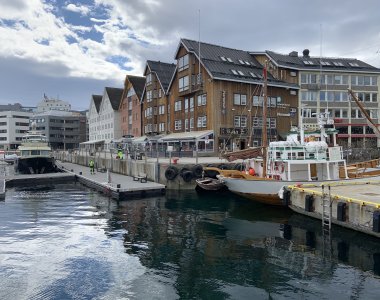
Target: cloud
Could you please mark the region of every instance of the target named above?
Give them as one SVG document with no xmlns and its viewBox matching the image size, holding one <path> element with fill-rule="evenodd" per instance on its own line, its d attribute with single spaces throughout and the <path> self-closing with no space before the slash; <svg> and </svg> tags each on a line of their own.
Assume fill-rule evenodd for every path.
<svg viewBox="0 0 380 300">
<path fill-rule="evenodd" d="M 86 6 L 83 5 L 77 6 L 76 5 L 71 3 L 66 6 L 65 9 L 69 11 L 79 13 L 83 15 L 87 15 L 90 11 L 90 9 Z"/>
</svg>

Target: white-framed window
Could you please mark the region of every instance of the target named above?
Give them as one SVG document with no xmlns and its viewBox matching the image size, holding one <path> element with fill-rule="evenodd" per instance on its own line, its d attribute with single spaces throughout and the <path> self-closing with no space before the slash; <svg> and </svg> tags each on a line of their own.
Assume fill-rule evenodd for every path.
<svg viewBox="0 0 380 300">
<path fill-rule="evenodd" d="M 247 99 L 245 94 L 238 94 L 234 93 L 234 105 L 246 105 L 246 101 Z"/>
<path fill-rule="evenodd" d="M 189 128 L 189 119 L 185 119 L 185 130 L 188 130 Z"/>
<path fill-rule="evenodd" d="M 152 73 L 149 73 L 146 77 L 146 85 L 150 85 L 152 82 Z"/>
<path fill-rule="evenodd" d="M 188 75 L 180 78 L 179 79 L 179 92 L 185 91 L 185 90 L 189 89 L 189 77 Z"/>
<path fill-rule="evenodd" d="M 234 116 L 234 127 L 243 127 L 243 128 L 247 127 L 247 116 L 243 116 L 244 115 L 240 116 Z"/>
<path fill-rule="evenodd" d="M 302 73 L 301 76 L 301 84 L 316 84 L 317 82 L 317 76 L 316 74 L 306 73 Z"/>
<path fill-rule="evenodd" d="M 132 101 L 130 98 L 128 101 L 128 109 L 131 110 L 132 110 Z"/>
<path fill-rule="evenodd" d="M 161 98 L 162 96 L 162 92 L 161 87 L 158 91 L 158 97 Z"/>
<path fill-rule="evenodd" d="M 165 123 L 159 123 L 159 132 L 164 132 L 165 130 Z"/>
<path fill-rule="evenodd" d="M 188 68 L 189 66 L 189 55 L 187 54 L 183 56 L 178 59 L 178 71 L 181 71 Z"/>
<path fill-rule="evenodd" d="M 304 101 L 316 101 L 317 99 L 317 92 L 313 91 L 301 91 L 301 100 Z"/>
<path fill-rule="evenodd" d="M 201 94 L 203 95 L 199 95 L 197 96 L 198 102 L 198 106 L 203 106 L 207 104 L 207 94 Z"/>
<path fill-rule="evenodd" d="M 184 103 L 184 108 L 186 114 L 189 110 L 189 99 L 187 98 L 185 98 Z"/>
<path fill-rule="evenodd" d="M 194 118 L 190 118 L 190 122 L 189 120 L 190 125 L 190 129 L 193 129 L 194 127 Z"/>
<path fill-rule="evenodd" d="M 193 112 L 194 110 L 194 99 L 192 96 L 189 100 L 189 108 L 190 112 Z"/>
<path fill-rule="evenodd" d="M 197 122 L 197 126 L 198 128 L 202 128 L 207 127 L 207 116 L 199 116 Z"/>
<path fill-rule="evenodd" d="M 173 110 L 177 111 L 181 111 L 182 109 L 182 102 L 183 101 L 179 100 L 175 102 L 175 109 Z"/>
<path fill-rule="evenodd" d="M 182 120 L 175 120 L 174 123 L 175 126 L 175 130 L 181 130 L 182 126 Z"/>
<path fill-rule="evenodd" d="M 152 90 L 148 90 L 146 94 L 148 94 L 146 96 L 147 98 L 147 102 L 151 102 L 153 98 L 152 96 L 153 96 Z"/>
<path fill-rule="evenodd" d="M 262 128 L 262 117 L 253 117 L 252 119 L 252 123 L 254 128 Z"/>
<path fill-rule="evenodd" d="M 262 96 L 253 96 L 253 106 L 262 106 L 264 99 L 264 97 Z"/>
<path fill-rule="evenodd" d="M 355 76 L 351 76 L 351 83 L 352 85 L 361 86 L 377 86 L 377 76 L 366 76 L 359 75 Z"/>
<path fill-rule="evenodd" d="M 159 108 L 159 114 L 161 115 L 165 114 L 165 105 L 160 105 Z"/>
<path fill-rule="evenodd" d="M 131 125 L 132 125 L 132 115 L 128 116 L 128 124 Z"/>
</svg>

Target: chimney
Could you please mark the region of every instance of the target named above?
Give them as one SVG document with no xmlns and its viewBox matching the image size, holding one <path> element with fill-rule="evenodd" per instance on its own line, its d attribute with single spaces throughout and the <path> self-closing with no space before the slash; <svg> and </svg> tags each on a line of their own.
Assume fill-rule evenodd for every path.
<svg viewBox="0 0 380 300">
<path fill-rule="evenodd" d="M 310 53 L 309 49 L 304 49 L 303 52 L 303 56 L 308 58 L 309 57 L 309 53 Z"/>
<path fill-rule="evenodd" d="M 293 51 L 289 53 L 289 56 L 294 57 L 298 57 L 298 52 L 297 51 Z"/>
</svg>

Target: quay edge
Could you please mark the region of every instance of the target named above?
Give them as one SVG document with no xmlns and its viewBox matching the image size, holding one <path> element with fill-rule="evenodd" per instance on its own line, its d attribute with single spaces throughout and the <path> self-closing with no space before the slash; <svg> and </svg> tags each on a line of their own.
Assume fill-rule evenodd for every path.
<svg viewBox="0 0 380 300">
<path fill-rule="evenodd" d="M 380 238 L 380 193 L 378 192 L 380 188 L 380 181 L 362 181 L 364 182 L 330 184 L 318 185 L 311 184 L 290 186 L 286 187 L 285 195 L 289 208 L 296 212 L 304 215 L 322 220 L 323 208 L 323 204 L 327 199 L 331 206 L 331 223 Z"/>
</svg>

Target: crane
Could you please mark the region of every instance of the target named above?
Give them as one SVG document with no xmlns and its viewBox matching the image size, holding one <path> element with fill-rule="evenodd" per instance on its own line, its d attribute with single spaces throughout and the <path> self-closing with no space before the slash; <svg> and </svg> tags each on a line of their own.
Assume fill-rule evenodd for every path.
<svg viewBox="0 0 380 300">
<path fill-rule="evenodd" d="M 368 113 L 365 109 L 362 103 L 359 99 L 351 89 L 348 89 L 348 91 L 351 96 L 354 100 L 362 113 L 365 117 L 369 126 L 370 127 L 372 128 L 377 138 L 380 138 L 380 130 L 376 124 L 373 121 Z"/>
</svg>

